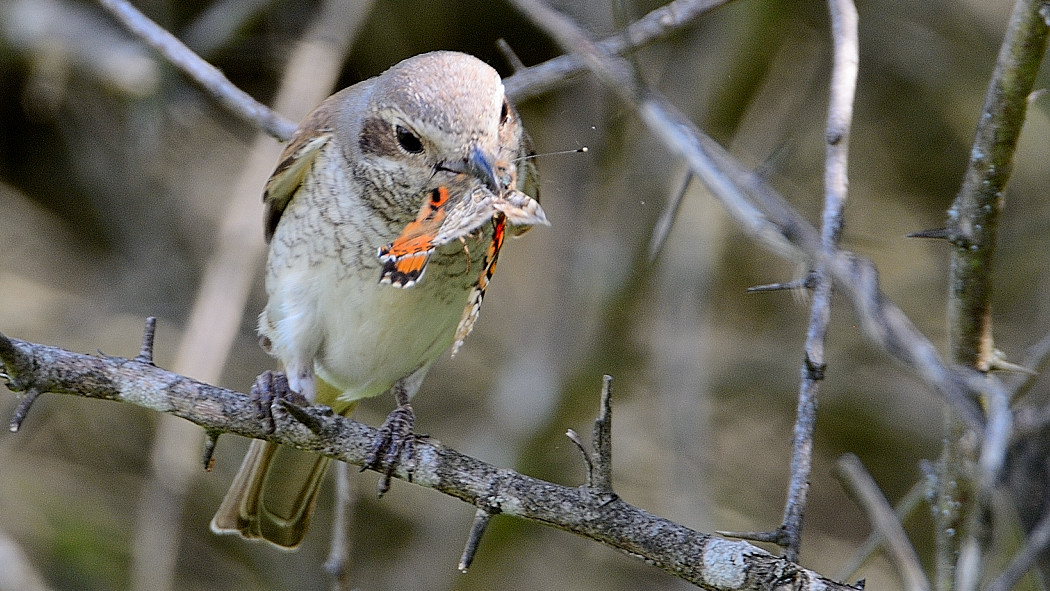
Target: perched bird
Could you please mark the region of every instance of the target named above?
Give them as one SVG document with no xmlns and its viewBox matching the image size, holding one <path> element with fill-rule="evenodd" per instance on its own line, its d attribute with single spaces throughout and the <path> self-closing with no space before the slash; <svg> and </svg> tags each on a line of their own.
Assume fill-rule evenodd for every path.
<svg viewBox="0 0 1050 591">
<path fill-rule="evenodd" d="M 386 468 L 385 484 L 402 451 L 411 444 L 414 417 L 409 403 L 435 359 L 455 342 L 457 348 L 474 324 L 506 232 L 547 223 L 539 204 L 530 141 L 496 71 L 473 56 L 444 51 L 418 55 L 330 97 L 303 119 L 265 188 L 265 231 L 269 246 L 266 276 L 268 302 L 258 321 L 262 344 L 283 366 L 290 392 L 348 415 L 358 400 L 392 391 L 398 401 L 373 448 L 373 467 Z M 297 547 L 306 533 L 328 458 L 255 439 L 211 526 L 213 531 L 263 539 L 283 547 Z M 281 389 L 285 384 L 266 374 L 260 387 Z"/>
</svg>

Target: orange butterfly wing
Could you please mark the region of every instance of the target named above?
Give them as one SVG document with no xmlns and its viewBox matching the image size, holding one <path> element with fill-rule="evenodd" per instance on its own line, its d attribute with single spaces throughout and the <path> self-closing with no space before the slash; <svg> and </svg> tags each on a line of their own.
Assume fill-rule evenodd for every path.
<svg viewBox="0 0 1050 591">
<path fill-rule="evenodd" d="M 398 237 L 391 243 L 379 249 L 378 255 L 383 264 L 380 283 L 406 288 L 412 286 L 421 279 L 435 247 L 434 241 L 446 216 L 446 207 L 449 201 L 449 190 L 443 186 L 434 189 L 430 192 L 415 220 L 409 223 Z"/>
</svg>

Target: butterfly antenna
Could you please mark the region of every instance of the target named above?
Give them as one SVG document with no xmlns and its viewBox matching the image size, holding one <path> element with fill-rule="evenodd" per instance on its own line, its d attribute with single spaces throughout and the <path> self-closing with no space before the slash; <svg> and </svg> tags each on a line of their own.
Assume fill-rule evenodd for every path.
<svg viewBox="0 0 1050 591">
<path fill-rule="evenodd" d="M 584 153 L 590 152 L 588 146 L 584 146 L 576 149 L 542 153 L 532 154 L 515 159 L 514 162 L 519 162 L 544 156 L 562 155 Z"/>
</svg>

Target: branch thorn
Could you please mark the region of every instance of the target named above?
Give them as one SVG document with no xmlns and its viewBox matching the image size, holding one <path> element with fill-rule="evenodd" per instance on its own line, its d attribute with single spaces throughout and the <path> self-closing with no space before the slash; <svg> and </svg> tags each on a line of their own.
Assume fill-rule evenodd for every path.
<svg viewBox="0 0 1050 591">
<path fill-rule="evenodd" d="M 30 387 L 20 401 L 13 415 L 9 424 L 9 428 L 11 432 L 17 432 L 20 428 L 22 423 L 26 417 L 30 408 L 42 392 L 34 387 Z"/>
<path fill-rule="evenodd" d="M 781 528 L 774 531 L 759 532 L 753 531 L 740 532 L 722 531 L 716 531 L 717 534 L 728 537 L 744 540 L 762 542 L 775 544 L 782 547 L 788 543 L 786 532 Z"/>
<path fill-rule="evenodd" d="M 1002 351 L 995 349 L 988 365 L 989 371 L 1004 371 L 1021 373 L 1033 376 L 1038 375 L 1038 372 L 1030 368 L 1007 361 L 1005 355 Z"/>
<path fill-rule="evenodd" d="M 221 434 L 219 431 L 206 430 L 206 438 L 202 456 L 202 461 L 205 472 L 211 472 L 214 464 L 214 459 L 213 455 L 217 444 L 218 439 Z"/>
<path fill-rule="evenodd" d="M 947 240 L 950 238 L 951 232 L 948 228 L 934 228 L 911 233 L 907 234 L 906 237 L 910 238 L 941 239 Z"/>
<path fill-rule="evenodd" d="M 156 317 L 151 316 L 146 318 L 145 327 L 140 352 L 134 359 L 139 362 L 145 363 L 152 366 L 156 366 L 153 360 L 154 341 L 157 321 Z"/>
<path fill-rule="evenodd" d="M 767 284 L 750 287 L 747 289 L 747 293 L 753 293 L 792 290 L 813 289 L 817 283 L 816 273 L 810 271 L 805 277 L 787 282 Z"/>
<path fill-rule="evenodd" d="M 463 553 L 458 565 L 458 570 L 463 573 L 466 573 L 472 563 L 482 537 L 493 514 L 489 511 L 483 508 L 479 508 L 476 512 L 474 518 Z"/>
</svg>

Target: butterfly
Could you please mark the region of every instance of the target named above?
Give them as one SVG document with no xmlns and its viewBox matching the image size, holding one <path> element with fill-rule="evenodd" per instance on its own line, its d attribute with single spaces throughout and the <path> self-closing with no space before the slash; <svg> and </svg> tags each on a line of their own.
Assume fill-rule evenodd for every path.
<svg viewBox="0 0 1050 591">
<path fill-rule="evenodd" d="M 519 190 L 509 188 L 499 195 L 477 183 L 465 190 L 456 190 L 444 185 L 428 190 L 417 217 L 405 227 L 396 239 L 378 250 L 378 256 L 382 264 L 380 283 L 408 289 L 421 281 L 433 251 L 439 246 L 472 234 L 487 223 L 492 223 L 492 237 L 481 260 L 481 271 L 472 287 L 463 316 L 457 328 L 452 354 L 456 354 L 477 320 L 487 287 L 495 271 L 497 259 L 505 237 L 508 224 L 517 226 L 550 225 L 538 201 Z"/>
</svg>

